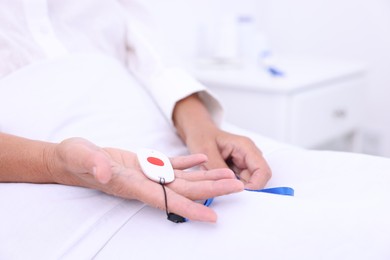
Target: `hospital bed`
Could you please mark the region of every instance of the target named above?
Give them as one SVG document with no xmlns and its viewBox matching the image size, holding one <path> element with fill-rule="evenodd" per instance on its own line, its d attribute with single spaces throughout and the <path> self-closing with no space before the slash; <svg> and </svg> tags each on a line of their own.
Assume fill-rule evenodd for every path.
<svg viewBox="0 0 390 260">
<path fill-rule="evenodd" d="M 217 224 L 202 223 L 192 221 L 178 224 L 167 221 L 164 212 L 135 201 L 129 201 L 89 189 L 51 184 L 0 183 L 0 259 L 278 259 L 390 259 L 390 160 L 385 158 L 341 152 L 307 150 L 281 143 L 225 123 L 223 127 L 229 131 L 250 136 L 262 150 L 273 171 L 273 177 L 267 187 L 285 186 L 293 187 L 295 196 L 286 196 L 246 191 L 216 198 L 211 206 L 219 216 Z M 125 71 L 112 61 L 90 57 L 76 60 L 52 60 L 29 66 L 0 80 L 0 130 L 22 136 L 51 141 L 59 141 L 67 137 L 77 135 L 82 136 L 102 146 L 115 146 L 127 149 L 139 147 L 152 147 L 171 156 L 188 153 L 180 140 L 147 95 Z M 135 126 L 133 122 L 141 122 L 143 118 L 148 118 L 141 129 Z M 113 99 L 112 106 L 103 108 L 104 102 Z M 31 87 L 31 82 L 41 86 L 39 89 Z M 128 136 L 140 136 L 135 141 Z M 129 85 L 133 86 L 129 95 Z"/>
</svg>

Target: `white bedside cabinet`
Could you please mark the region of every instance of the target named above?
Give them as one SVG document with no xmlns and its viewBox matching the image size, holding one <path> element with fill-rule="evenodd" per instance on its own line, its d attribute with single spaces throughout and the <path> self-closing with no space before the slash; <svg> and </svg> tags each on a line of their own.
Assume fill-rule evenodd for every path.
<svg viewBox="0 0 390 260">
<path fill-rule="evenodd" d="M 275 77 L 268 74 L 260 68 L 198 68 L 193 70 L 195 77 L 209 87 L 212 92 L 219 98 L 225 109 L 226 119 L 239 126 L 281 141 L 308 148 L 346 150 L 357 151 L 362 107 L 362 100 L 365 70 L 360 64 L 337 61 L 298 59 L 280 59 L 277 64 L 286 74 L 281 77 Z M 344 143 L 340 147 L 337 143 Z"/>
</svg>

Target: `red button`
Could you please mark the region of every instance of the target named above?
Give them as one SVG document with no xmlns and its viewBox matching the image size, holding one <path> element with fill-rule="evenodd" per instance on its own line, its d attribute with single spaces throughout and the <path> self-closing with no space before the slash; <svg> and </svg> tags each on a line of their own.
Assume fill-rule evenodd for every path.
<svg viewBox="0 0 390 260">
<path fill-rule="evenodd" d="M 147 161 L 150 163 L 157 166 L 164 166 L 164 162 L 160 159 L 155 157 L 149 157 L 148 156 Z"/>
</svg>

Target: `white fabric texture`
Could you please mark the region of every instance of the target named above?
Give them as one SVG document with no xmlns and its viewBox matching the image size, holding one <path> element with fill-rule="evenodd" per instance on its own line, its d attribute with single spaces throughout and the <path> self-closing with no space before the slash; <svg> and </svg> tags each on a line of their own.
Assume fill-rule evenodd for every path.
<svg viewBox="0 0 390 260">
<path fill-rule="evenodd" d="M 20 184 L 0 184 L 0 259 L 209 259 L 389 259 L 390 255 L 390 213 L 388 199 L 390 195 L 390 163 L 389 159 L 347 153 L 310 151 L 288 146 L 232 126 L 225 125 L 230 131 L 251 136 L 262 150 L 272 169 L 274 177 L 267 186 L 292 186 L 297 194 L 293 197 L 247 192 L 216 198 L 212 206 L 220 217 L 217 224 L 190 222 L 177 225 L 166 220 L 165 212 L 154 209 L 135 201 L 128 201 L 88 189 L 58 185 Z M 98 55 L 74 55 L 67 58 L 58 58 L 27 66 L 0 81 L 0 117 L 3 131 L 26 137 L 52 141 L 58 141 L 71 136 L 83 136 L 102 146 L 114 146 L 130 149 L 145 147 L 155 148 L 170 155 L 185 154 L 186 149 L 159 109 L 121 64 L 110 57 Z"/>
<path fill-rule="evenodd" d="M 153 23 L 148 15 L 147 9 L 136 0 L 85 0 L 81 1 L 73 0 L 62 1 L 58 0 L 0 0 L 0 59 L 7 62 L 0 63 L 0 77 L 7 75 L 23 67 L 46 59 L 65 56 L 69 54 L 82 53 L 104 54 L 113 58 L 125 65 L 134 76 L 151 95 L 165 116 L 170 122 L 174 106 L 177 101 L 191 94 L 198 92 L 216 122 L 221 122 L 222 110 L 217 100 L 213 98 L 203 85 L 194 79 L 186 72 L 169 61 L 174 59 L 162 59 L 164 50 L 169 48 L 160 37 L 154 37 L 157 33 L 153 28 Z"/>
</svg>

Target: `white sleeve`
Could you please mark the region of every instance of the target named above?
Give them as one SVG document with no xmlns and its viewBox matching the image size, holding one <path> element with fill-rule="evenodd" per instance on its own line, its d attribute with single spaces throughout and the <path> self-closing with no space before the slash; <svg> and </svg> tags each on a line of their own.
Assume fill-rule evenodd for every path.
<svg viewBox="0 0 390 260">
<path fill-rule="evenodd" d="M 200 98 L 207 108 L 216 123 L 220 124 L 223 112 L 220 103 L 210 93 L 205 86 L 192 77 L 192 76 L 179 66 L 167 64 L 177 60 L 177 57 L 171 57 L 163 59 L 163 54 L 168 54 L 166 46 L 158 35 L 159 31 L 153 31 L 153 26 L 149 20 L 145 7 L 140 5 L 135 1 L 121 1 L 127 13 L 127 29 L 126 42 L 128 50 L 127 53 L 127 60 L 128 68 L 137 79 L 148 91 L 158 105 L 165 116 L 172 122 L 172 115 L 175 104 L 180 100 L 194 93 L 198 93 Z"/>
</svg>

